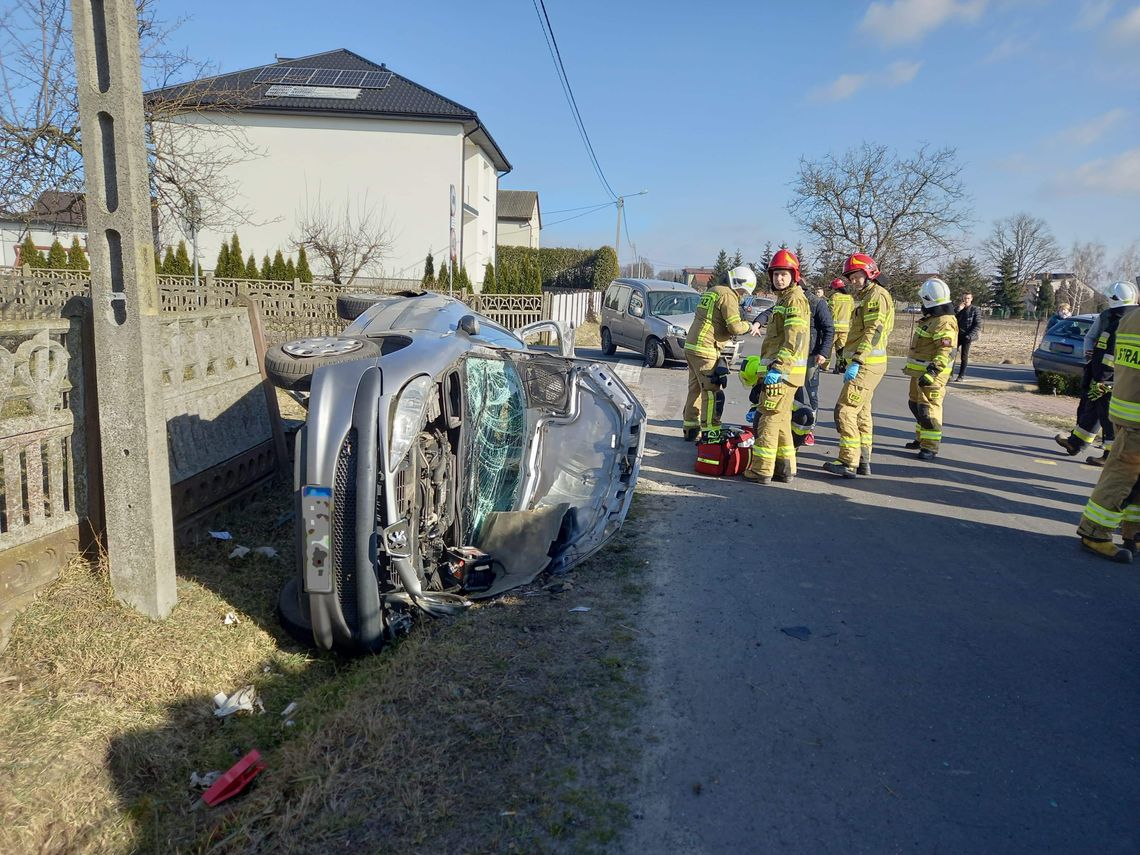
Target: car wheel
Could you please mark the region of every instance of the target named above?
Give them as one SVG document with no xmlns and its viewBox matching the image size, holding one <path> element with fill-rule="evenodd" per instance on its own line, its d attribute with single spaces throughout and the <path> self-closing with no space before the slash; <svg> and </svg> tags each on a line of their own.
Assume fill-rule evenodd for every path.
<svg viewBox="0 0 1140 855">
<path fill-rule="evenodd" d="M 277 605 L 277 610 L 279 621 L 290 637 L 299 643 L 309 647 L 316 647 L 310 623 L 305 619 L 299 598 L 304 595 L 300 588 L 299 579 L 295 574 L 285 584 L 279 594 Z"/>
<path fill-rule="evenodd" d="M 661 342 L 656 337 L 649 337 L 646 342 L 644 352 L 644 365 L 647 367 L 659 368 L 663 366 L 665 362 L 665 352 Z"/>
<path fill-rule="evenodd" d="M 607 356 L 612 356 L 616 351 L 616 346 L 613 342 L 611 333 L 609 329 L 603 327 L 601 331 L 601 349 L 603 354 Z"/>
<path fill-rule="evenodd" d="M 279 388 L 295 391 L 303 391 L 309 388 L 312 375 L 318 367 L 381 356 L 381 345 L 364 339 L 352 338 L 317 337 L 290 342 L 270 348 L 265 355 L 265 371 L 270 381 Z"/>
</svg>

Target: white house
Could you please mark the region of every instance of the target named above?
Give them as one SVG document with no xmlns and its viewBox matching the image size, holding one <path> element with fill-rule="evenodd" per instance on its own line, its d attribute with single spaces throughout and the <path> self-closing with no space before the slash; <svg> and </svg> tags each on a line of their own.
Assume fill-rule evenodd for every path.
<svg viewBox="0 0 1140 855">
<path fill-rule="evenodd" d="M 31 211 L 23 213 L 0 213 L 0 265 L 15 266 L 23 263 L 18 250 L 26 235 L 30 234 L 37 248 L 46 254 L 56 239 L 67 249 L 75 236 L 79 237 L 81 246 L 86 249 L 86 224 L 84 199 L 82 194 L 53 191 L 46 191 L 39 196 Z"/>
<path fill-rule="evenodd" d="M 184 113 L 170 122 L 175 133 L 205 135 L 207 126 L 240 136 L 251 156 L 219 167 L 233 191 L 233 207 L 241 209 L 247 221 L 205 226 L 199 233 L 199 259 L 210 268 L 223 240 L 236 230 L 246 253 L 273 255 L 277 249 L 290 254 L 300 220 L 318 205 L 333 211 L 359 213 L 366 207 L 389 224 L 390 246 L 374 275 L 395 278 L 419 278 L 428 251 L 436 255 L 436 267 L 446 263 L 451 237 L 450 192 L 455 187 L 455 251 L 475 285 L 481 283 L 485 263 L 494 260 L 498 179 L 512 167 L 475 112 L 349 50 L 334 50 L 148 92 L 147 99 L 187 106 Z M 310 263 L 319 275 L 319 259 L 309 250 Z M 164 234 L 180 226 L 176 223 L 162 223 Z"/>
<path fill-rule="evenodd" d="M 536 249 L 540 247 L 541 215 L 537 191 L 499 190 L 497 206 L 497 233 L 499 245 L 522 246 Z"/>
</svg>

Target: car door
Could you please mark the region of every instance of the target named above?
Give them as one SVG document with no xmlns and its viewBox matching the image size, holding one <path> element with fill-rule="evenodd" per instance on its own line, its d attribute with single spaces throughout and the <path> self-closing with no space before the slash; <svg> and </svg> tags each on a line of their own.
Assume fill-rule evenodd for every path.
<svg viewBox="0 0 1140 855">
<path fill-rule="evenodd" d="M 638 350 L 642 349 L 646 336 L 647 323 L 646 318 L 646 304 L 645 293 L 633 288 L 629 301 L 626 317 L 626 333 L 628 340 L 628 346 Z"/>
<path fill-rule="evenodd" d="M 615 344 L 627 347 L 631 347 L 628 311 L 632 290 L 628 285 L 617 285 L 610 328 L 611 336 Z"/>
</svg>

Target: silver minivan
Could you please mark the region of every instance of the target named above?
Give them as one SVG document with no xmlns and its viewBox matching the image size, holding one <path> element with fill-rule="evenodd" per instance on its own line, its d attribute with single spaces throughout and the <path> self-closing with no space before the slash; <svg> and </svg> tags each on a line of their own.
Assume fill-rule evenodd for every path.
<svg viewBox="0 0 1140 855">
<path fill-rule="evenodd" d="M 613 281 L 605 292 L 601 313 L 601 346 L 604 354 L 613 355 L 619 346 L 642 353 L 646 367 L 660 367 L 668 360 L 684 360 L 684 343 L 701 295 L 687 285 L 659 280 L 622 278 Z"/>
</svg>

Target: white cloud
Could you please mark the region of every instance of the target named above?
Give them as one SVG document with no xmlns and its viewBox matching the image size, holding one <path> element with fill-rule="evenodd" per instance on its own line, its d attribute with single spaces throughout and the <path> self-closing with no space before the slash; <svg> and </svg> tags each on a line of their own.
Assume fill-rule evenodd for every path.
<svg viewBox="0 0 1140 855">
<path fill-rule="evenodd" d="M 1099 139 L 1112 128 L 1128 116 L 1127 111 L 1117 108 L 1093 119 L 1085 121 L 1068 129 L 1061 134 L 1062 141 L 1083 146 L 1090 145 Z"/>
<path fill-rule="evenodd" d="M 881 86 L 892 87 L 908 83 L 916 77 L 922 66 L 922 62 L 898 61 L 887 68 L 885 72 L 877 74 L 842 74 L 831 83 L 814 91 L 811 96 L 814 101 L 831 103 L 845 100 L 866 86 Z"/>
<path fill-rule="evenodd" d="M 916 41 L 951 20 L 975 21 L 985 12 L 988 0 L 877 0 L 869 5 L 860 27 L 887 44 L 897 44 Z"/>
<path fill-rule="evenodd" d="M 1101 25 L 1114 5 L 1116 0 L 1083 0 L 1075 24 L 1076 29 L 1089 30 L 1094 29 Z"/>
<path fill-rule="evenodd" d="M 1137 6 L 1112 24 L 1112 33 L 1114 38 L 1119 41 L 1129 41 L 1140 40 L 1140 6 Z"/>
<path fill-rule="evenodd" d="M 1064 191 L 1097 193 L 1128 196 L 1136 195 L 1140 196 L 1140 146 L 1124 152 L 1114 157 L 1094 160 L 1084 164 L 1068 174 L 1059 176 L 1054 184 L 1056 189 Z"/>
<path fill-rule="evenodd" d="M 1026 53 L 1037 42 L 1037 35 L 1028 37 L 1008 37 L 992 49 L 982 62 L 988 64 L 1000 62 Z"/>
</svg>

